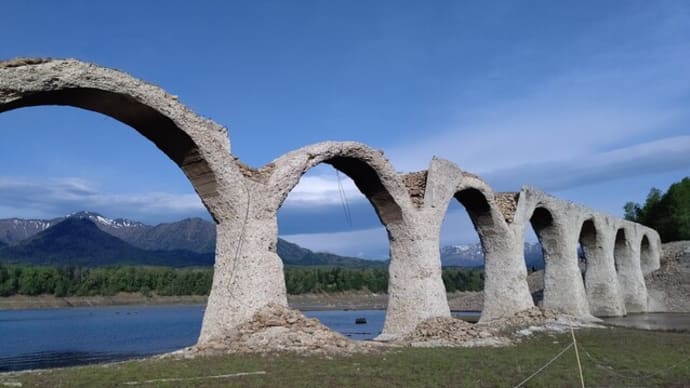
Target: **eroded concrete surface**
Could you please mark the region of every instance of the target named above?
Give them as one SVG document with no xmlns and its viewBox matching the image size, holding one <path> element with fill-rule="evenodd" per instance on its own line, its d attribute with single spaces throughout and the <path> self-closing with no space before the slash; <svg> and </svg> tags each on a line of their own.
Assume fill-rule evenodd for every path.
<svg viewBox="0 0 690 388">
<path fill-rule="evenodd" d="M 233 156 L 226 128 L 194 113 L 159 87 L 139 80 L 123 72 L 75 60 L 19 59 L 0 63 L 0 112 L 37 105 L 66 105 L 99 112 L 129 125 L 151 141 L 182 169 L 217 224 L 217 245 L 214 277 L 198 345 L 219 343 L 235 334 L 269 305 L 272 309 L 288 308 L 282 263 L 276 252 L 278 209 L 304 173 L 318 164 L 328 163 L 351 178 L 373 206 L 388 233 L 391 254 L 388 310 L 381 340 L 401 339 L 414 333 L 419 324 L 437 318 L 443 321 L 451 316 L 441 276 L 439 241 L 441 224 L 450 202 L 456 199 L 465 207 L 481 240 L 487 262 L 482 323 L 504 319 L 534 308 L 527 281 L 523 249 L 525 231 L 531 224 L 535 228 L 545 253 L 544 308 L 584 320 L 594 320 L 593 316 L 621 316 L 629 312 L 646 312 L 648 295 L 643 276 L 659 268 L 660 242 L 657 231 L 543 193 L 527 186 L 515 193 L 495 193 L 479 176 L 463 171 L 451 162 L 434 157 L 427 170 L 413 173 L 398 173 L 381 151 L 353 142 L 323 142 L 286 153 L 260 169 L 251 168 Z M 578 265 L 578 244 L 582 244 L 588 262 L 584 280 Z"/>
</svg>

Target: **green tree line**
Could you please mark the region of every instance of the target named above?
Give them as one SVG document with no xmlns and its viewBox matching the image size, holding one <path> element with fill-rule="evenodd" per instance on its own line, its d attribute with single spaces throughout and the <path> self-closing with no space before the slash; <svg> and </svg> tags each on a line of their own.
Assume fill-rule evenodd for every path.
<svg viewBox="0 0 690 388">
<path fill-rule="evenodd" d="M 45 294 L 61 297 L 68 296 L 80 296 L 113 295 L 119 292 L 137 292 L 147 295 L 154 293 L 158 295 L 209 295 L 213 273 L 212 269 L 182 269 L 163 267 L 124 266 L 91 268 L 79 267 L 57 267 L 4 264 L 0 263 L 0 296 L 9 296 L 18 294 L 31 296 Z M 329 267 L 303 268 L 288 267 L 285 271 L 286 288 L 289 294 L 334 292 L 360 290 L 381 293 L 387 292 L 388 282 L 388 271 L 384 268 L 351 268 Z M 452 268 L 443 270 L 443 280 L 448 292 L 483 290 L 484 275 L 481 270 L 471 269 Z"/>
<path fill-rule="evenodd" d="M 634 202 L 627 202 L 624 207 L 626 219 L 643 224 L 657 230 L 663 242 L 686 240 L 690 240 L 690 177 L 685 177 L 679 182 L 673 183 L 665 193 L 657 188 L 652 188 L 649 193 L 643 206 Z"/>
</svg>

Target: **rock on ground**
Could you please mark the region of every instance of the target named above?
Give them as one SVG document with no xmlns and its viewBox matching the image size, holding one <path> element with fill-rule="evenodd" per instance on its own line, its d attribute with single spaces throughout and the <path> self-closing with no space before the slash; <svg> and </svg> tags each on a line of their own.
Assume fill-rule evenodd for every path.
<svg viewBox="0 0 690 388">
<path fill-rule="evenodd" d="M 308 318 L 298 311 L 274 304 L 270 304 L 255 314 L 251 320 L 241 325 L 227 335 L 223 340 L 195 346 L 185 350 L 182 355 L 198 355 L 246 352 L 258 353 L 291 352 L 302 354 L 344 354 L 371 351 L 383 345 L 371 342 L 353 341 L 326 327 L 316 319 Z"/>
</svg>

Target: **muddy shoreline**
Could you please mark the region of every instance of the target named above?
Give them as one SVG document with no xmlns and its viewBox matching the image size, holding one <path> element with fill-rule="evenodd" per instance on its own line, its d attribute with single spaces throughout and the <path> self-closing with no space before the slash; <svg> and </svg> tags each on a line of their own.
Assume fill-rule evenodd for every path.
<svg viewBox="0 0 690 388">
<path fill-rule="evenodd" d="M 16 295 L 8 297 L 0 297 L 0 310 L 41 309 L 54 308 L 132 305 L 205 305 L 207 301 L 207 296 L 163 296 L 153 295 L 147 296 L 137 293 L 121 293 L 111 296 L 85 296 L 57 297 L 50 295 L 29 296 L 21 295 Z M 301 310 L 369 310 L 383 309 L 387 308 L 388 295 L 364 292 L 345 292 L 343 293 L 329 293 L 288 295 L 289 305 L 293 308 Z M 447 294 L 451 310 L 469 310 L 474 311 L 481 310 L 483 297 L 482 292 L 458 292 Z"/>
</svg>

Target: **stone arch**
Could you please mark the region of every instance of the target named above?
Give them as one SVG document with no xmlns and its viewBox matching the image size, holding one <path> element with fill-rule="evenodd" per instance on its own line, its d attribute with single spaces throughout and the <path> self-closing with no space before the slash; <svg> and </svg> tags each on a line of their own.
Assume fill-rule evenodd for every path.
<svg viewBox="0 0 690 388">
<path fill-rule="evenodd" d="M 225 129 L 211 121 L 200 118 L 160 88 L 143 82 L 121 72 L 74 60 L 22 59 L 0 62 L 0 113 L 20 108 L 47 105 L 71 106 L 103 114 L 130 126 L 150 141 L 182 169 L 214 219 L 218 209 L 216 204 L 220 196 L 218 167 L 209 162 L 214 158 L 223 163 L 223 159 L 218 151 L 229 151 L 229 143 Z"/>
<path fill-rule="evenodd" d="M 387 225 L 394 224 L 403 220 L 403 211 L 401 207 L 402 195 L 405 191 L 402 183 L 390 162 L 380 152 L 360 143 L 352 142 L 322 142 L 295 150 L 286 154 L 270 163 L 272 171 L 269 181 L 270 185 L 277 188 L 272 204 L 276 211 L 280 208 L 291 190 L 298 184 L 301 177 L 311 169 L 320 164 L 329 164 L 352 179 L 357 187 L 373 206 L 382 224 Z"/>
<path fill-rule="evenodd" d="M 549 199 L 549 203 L 538 202 L 530 218 L 531 223 L 541 244 L 545 262 L 543 307 L 563 312 L 584 318 L 590 318 L 591 316 L 583 281 L 577 260 L 578 230 L 573 230 L 572 223 L 577 223 L 579 209 L 569 204 L 560 205 Z"/>
<path fill-rule="evenodd" d="M 524 245 L 520 242 L 516 244 L 516 236 L 508 225 L 514 220 L 514 211 L 520 194 L 514 193 L 506 193 L 494 194 L 490 187 L 480 179 L 470 174 L 463 174 L 463 178 L 453 196 L 466 210 L 478 235 L 484 255 L 484 303 L 480 320 L 484 322 L 507 316 L 534 306 L 526 281 L 527 271 L 524 260 Z M 501 199 L 501 206 L 498 201 L 497 194 Z"/>
<path fill-rule="evenodd" d="M 419 240 L 425 238 L 414 232 L 416 223 L 410 191 L 404 183 L 404 176 L 397 173 L 382 153 L 363 144 L 354 142 L 324 142 L 301 148 L 286 154 L 270 163 L 271 169 L 270 177 L 266 179 L 269 195 L 273 195 L 268 204 L 268 211 L 275 214 L 302 176 L 313 167 L 323 163 L 328 164 L 350 177 L 373 206 L 388 235 L 391 259 L 389 264 L 388 305 L 383 330 L 379 340 L 392 339 L 414 330 L 417 323 L 429 317 L 450 315 L 442 282 L 440 263 L 433 263 L 434 257 L 428 257 L 415 251 Z"/>
<path fill-rule="evenodd" d="M 158 87 L 144 82 L 122 72 L 71 59 L 19 59 L 0 63 L 0 113 L 20 108 L 47 105 L 69 106 L 92 111 L 108 116 L 131 127 L 153 143 L 181 169 L 190 182 L 217 225 L 217 241 L 234 240 L 235 232 L 233 221 L 241 210 L 245 193 L 238 183 L 239 167 L 230 154 L 230 144 L 226 129 L 210 120 L 200 117 L 179 102 L 177 98 Z M 225 293 L 219 291 L 228 288 L 226 271 L 233 251 L 222 244 L 216 247 L 213 285 L 205 313 L 201 331 L 200 342 L 220 332 L 222 327 L 231 321 L 226 314 L 239 303 L 225 301 Z M 244 298 L 248 304 L 254 303 L 250 298 Z"/>
</svg>

